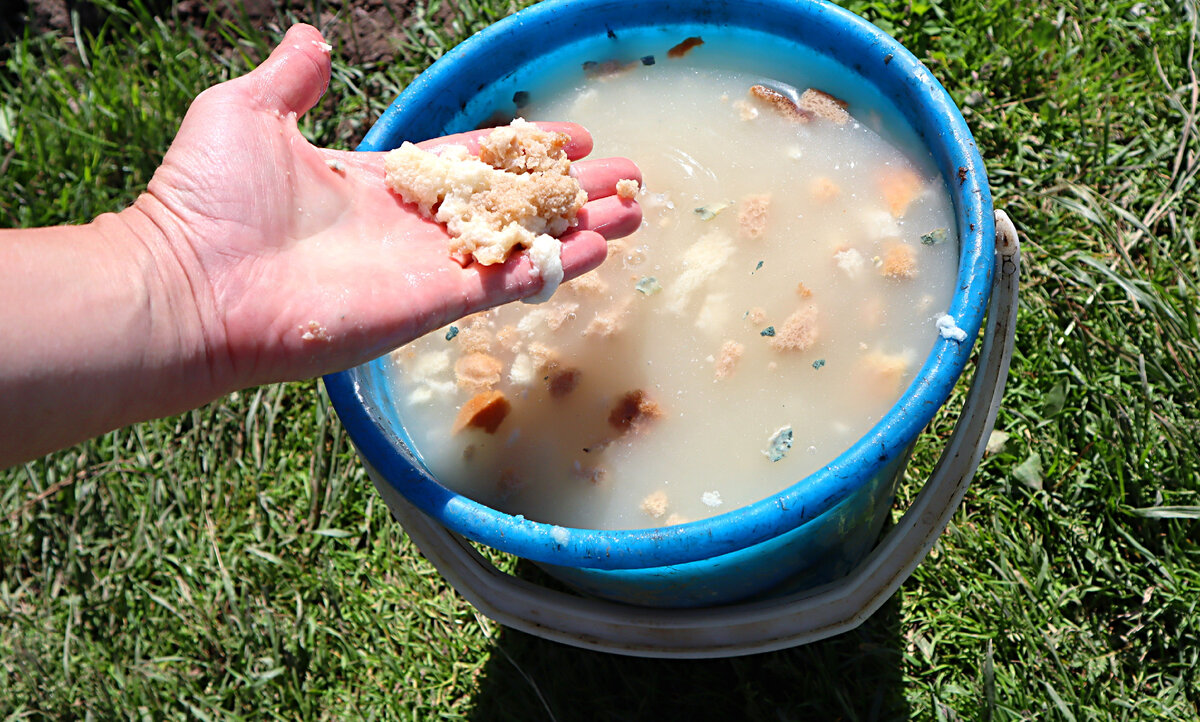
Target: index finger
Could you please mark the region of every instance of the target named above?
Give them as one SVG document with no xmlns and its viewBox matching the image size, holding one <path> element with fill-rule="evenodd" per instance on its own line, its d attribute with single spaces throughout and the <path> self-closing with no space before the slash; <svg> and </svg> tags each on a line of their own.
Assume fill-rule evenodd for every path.
<svg viewBox="0 0 1200 722">
<path fill-rule="evenodd" d="M 594 146 L 590 133 L 579 124 L 567 122 L 534 122 L 536 126 L 547 131 L 564 133 L 569 139 L 563 148 L 569 160 L 575 161 L 589 154 Z M 480 140 L 488 135 L 495 128 L 485 128 L 478 130 L 449 135 L 420 142 L 416 144 L 424 150 L 430 150 L 443 145 L 463 145 L 472 155 L 478 155 Z"/>
</svg>

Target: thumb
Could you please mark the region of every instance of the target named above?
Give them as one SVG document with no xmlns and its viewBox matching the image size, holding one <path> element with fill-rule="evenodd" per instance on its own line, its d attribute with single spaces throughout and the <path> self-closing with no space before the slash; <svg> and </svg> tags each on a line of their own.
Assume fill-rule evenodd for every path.
<svg viewBox="0 0 1200 722">
<path fill-rule="evenodd" d="M 300 116 L 314 106 L 328 86 L 331 72 L 330 49 L 317 29 L 309 25 L 297 24 L 290 28 L 281 42 L 264 62 L 244 78 L 253 97 L 263 108 L 284 114 L 293 113 Z"/>
</svg>

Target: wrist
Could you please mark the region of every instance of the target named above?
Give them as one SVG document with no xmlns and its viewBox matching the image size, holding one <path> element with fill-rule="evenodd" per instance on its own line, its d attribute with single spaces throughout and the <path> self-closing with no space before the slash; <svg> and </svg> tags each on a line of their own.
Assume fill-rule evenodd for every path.
<svg viewBox="0 0 1200 722">
<path fill-rule="evenodd" d="M 161 389 L 164 399 L 171 399 L 175 411 L 194 407 L 235 389 L 236 385 L 220 352 L 222 334 L 210 286 L 188 236 L 187 226 L 150 193 L 144 193 L 129 207 L 117 213 L 99 217 L 92 224 L 100 234 L 125 248 L 135 275 L 144 290 L 146 321 L 145 351 L 147 372 L 168 387 Z"/>
</svg>

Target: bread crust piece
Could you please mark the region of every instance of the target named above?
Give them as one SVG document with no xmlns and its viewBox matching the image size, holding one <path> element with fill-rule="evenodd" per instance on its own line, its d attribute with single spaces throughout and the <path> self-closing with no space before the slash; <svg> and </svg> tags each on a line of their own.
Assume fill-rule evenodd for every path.
<svg viewBox="0 0 1200 722">
<path fill-rule="evenodd" d="M 502 391 L 495 390 L 479 392 L 466 402 L 460 409 L 452 426 L 452 433 L 456 434 L 468 428 L 478 428 L 490 434 L 494 433 L 499 426 L 511 411 L 511 405 Z"/>
<path fill-rule="evenodd" d="M 408 143 L 388 153 L 384 158 L 386 184 L 406 201 L 415 204 L 423 215 L 445 224 L 452 239 L 448 251 L 454 257 L 471 258 L 484 265 L 503 263 L 516 248 L 529 248 L 540 235 L 559 236 L 575 224 L 576 215 L 587 200 L 587 194 L 569 173 L 570 163 L 563 148 L 569 139 L 563 134 L 543 130 L 518 118 L 510 125 L 494 130 L 480 142 L 480 158 L 471 157 L 462 146 L 445 146 L 435 154 Z"/>
</svg>

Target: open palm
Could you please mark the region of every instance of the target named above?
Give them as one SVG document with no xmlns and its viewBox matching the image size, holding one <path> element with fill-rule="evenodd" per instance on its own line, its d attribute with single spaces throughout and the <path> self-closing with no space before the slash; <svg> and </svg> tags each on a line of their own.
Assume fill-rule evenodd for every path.
<svg viewBox="0 0 1200 722">
<path fill-rule="evenodd" d="M 293 26 L 271 57 L 249 75 L 213 87 L 196 98 L 148 191 L 167 211 L 163 226 L 196 301 L 214 378 L 228 378 L 230 387 L 311 376 L 360 363 L 468 313 L 529 295 L 541 288 L 524 253 L 499 266 L 460 265 L 449 256 L 445 228 L 421 217 L 414 206 L 402 202 L 383 183 L 382 154 L 336 151 L 314 147 L 298 132 L 296 119 L 315 104 L 329 82 L 329 51 L 314 27 Z M 606 256 L 606 239 L 631 233 L 641 222 L 638 206 L 613 195 L 617 179 L 641 177 L 634 163 L 622 158 L 578 162 L 572 170 L 590 196 L 575 229 L 563 238 L 562 262 L 568 279 L 596 267 Z M 591 151 L 591 139 L 579 125 L 551 124 L 571 137 L 567 153 L 574 161 Z M 474 149 L 481 132 L 430 141 L 460 143 Z"/>
</svg>

